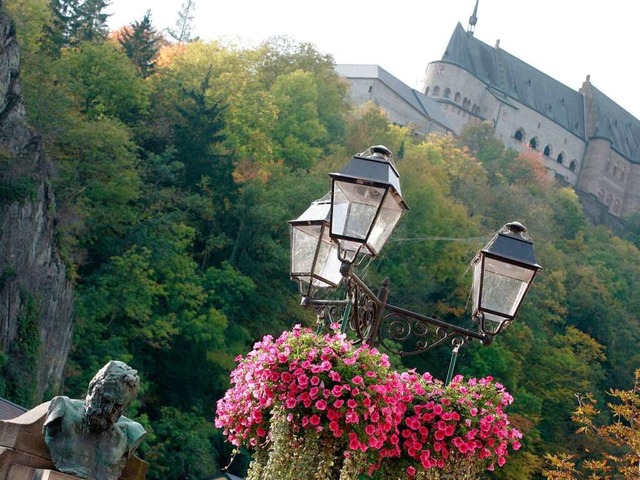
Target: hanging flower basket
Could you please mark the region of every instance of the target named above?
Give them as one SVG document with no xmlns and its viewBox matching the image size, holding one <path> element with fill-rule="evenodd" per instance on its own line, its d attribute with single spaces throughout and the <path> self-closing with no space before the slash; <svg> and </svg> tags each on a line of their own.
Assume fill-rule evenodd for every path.
<svg viewBox="0 0 640 480">
<path fill-rule="evenodd" d="M 361 473 L 370 474 L 381 469 L 389 479 L 412 478 L 439 479 L 441 473 L 455 473 L 454 479 L 476 478 L 482 470 L 504 465 L 509 449 L 518 450 L 520 433 L 509 425 L 504 409 L 512 400 L 510 395 L 490 378 L 465 381 L 457 376 L 447 388 L 428 374 L 421 376 L 412 371 L 399 373 L 391 369 L 387 356 L 366 345 L 355 346 L 336 330 L 323 336 L 298 326 L 275 339 L 265 336 L 246 357 L 237 357 L 238 366 L 231 374 L 232 386 L 218 403 L 215 424 L 235 447 L 246 446 L 255 451 L 248 475 L 248 480 L 325 479 L 356 480 Z"/>
</svg>

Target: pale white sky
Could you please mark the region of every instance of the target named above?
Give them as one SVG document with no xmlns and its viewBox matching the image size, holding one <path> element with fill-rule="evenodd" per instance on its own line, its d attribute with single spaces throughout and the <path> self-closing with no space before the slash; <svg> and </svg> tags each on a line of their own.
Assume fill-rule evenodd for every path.
<svg viewBox="0 0 640 480">
<path fill-rule="evenodd" d="M 251 45 L 274 35 L 285 35 L 297 42 L 311 42 L 320 52 L 332 55 L 337 63 L 377 64 L 411 87 L 422 91 L 422 78 L 428 63 L 440 59 L 457 22 L 466 28 L 476 0 L 386 0 L 325 0 L 321 2 L 306 2 L 302 0 L 196 0 L 195 34 L 204 40 L 224 39 L 238 41 Z M 639 56 L 640 1 L 634 0 L 480 0 L 475 36 L 491 46 L 500 38 L 500 47 L 575 90 L 579 89 L 587 74 L 591 75 L 592 84 L 640 120 Z M 148 9 L 152 11 L 152 21 L 158 29 L 173 28 L 183 0 L 112 0 L 110 26 L 116 28 L 140 19 Z"/>
</svg>

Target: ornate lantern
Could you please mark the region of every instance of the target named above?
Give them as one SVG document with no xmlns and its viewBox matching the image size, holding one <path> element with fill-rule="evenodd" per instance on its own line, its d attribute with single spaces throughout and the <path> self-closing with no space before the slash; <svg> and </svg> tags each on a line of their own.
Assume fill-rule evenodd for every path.
<svg viewBox="0 0 640 480">
<path fill-rule="evenodd" d="M 399 175 L 391 159 L 391 153 L 385 146 L 372 146 L 363 153 L 354 156 L 348 165 L 339 173 L 331 173 L 332 185 L 330 231 L 331 238 L 335 239 L 339 245 L 340 258 L 352 263 L 359 252 L 373 256 L 378 254 L 403 214 L 409 209 L 401 194 Z"/>
<path fill-rule="evenodd" d="M 511 322 L 516 315 L 536 275 L 543 268 L 536 262 L 532 241 L 526 234 L 527 229 L 521 224 L 516 221 L 505 225 L 494 237 L 477 255 L 472 262 L 474 269 L 473 288 L 473 318 L 480 320 L 480 328 L 482 332 L 491 336 L 498 333 Z"/>
<path fill-rule="evenodd" d="M 338 245 L 331 238 L 329 234 L 329 217 L 331 205 L 328 195 L 322 199 L 313 202 L 307 210 L 296 219 L 289 222 L 291 233 L 291 266 L 290 273 L 292 280 L 298 281 L 300 292 L 304 297 L 312 298 L 314 290 L 319 288 L 336 287 L 340 284 L 342 277 L 340 270 L 341 263 L 338 257 Z"/>
</svg>

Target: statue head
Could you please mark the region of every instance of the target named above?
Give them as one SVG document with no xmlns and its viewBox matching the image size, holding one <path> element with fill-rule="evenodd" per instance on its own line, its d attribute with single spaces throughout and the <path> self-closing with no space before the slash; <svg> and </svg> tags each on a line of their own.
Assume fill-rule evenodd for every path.
<svg viewBox="0 0 640 480">
<path fill-rule="evenodd" d="M 137 371 L 120 361 L 110 361 L 99 371 L 90 382 L 84 402 L 85 420 L 89 430 L 99 432 L 108 430 L 116 423 L 124 411 L 134 399 L 140 384 L 140 380 Z"/>
</svg>

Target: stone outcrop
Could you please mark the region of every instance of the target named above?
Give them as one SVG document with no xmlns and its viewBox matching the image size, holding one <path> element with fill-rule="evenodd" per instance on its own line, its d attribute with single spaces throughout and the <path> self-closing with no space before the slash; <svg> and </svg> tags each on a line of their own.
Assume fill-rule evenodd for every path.
<svg viewBox="0 0 640 480">
<path fill-rule="evenodd" d="M 38 404 L 45 394 L 56 394 L 70 347 L 72 324 L 73 288 L 56 245 L 54 223 L 55 201 L 49 178 L 51 167 L 44 154 L 41 138 L 29 128 L 21 93 L 18 46 L 13 26 L 0 0 L 0 351 L 9 355 L 9 363 L 4 367 L 3 376 L 10 388 L 13 374 L 32 390 L 26 403 Z"/>
</svg>

